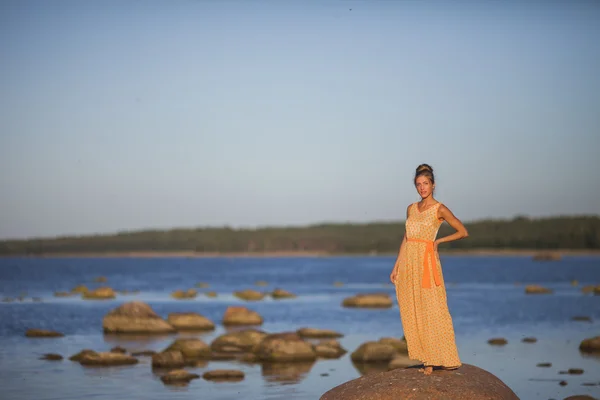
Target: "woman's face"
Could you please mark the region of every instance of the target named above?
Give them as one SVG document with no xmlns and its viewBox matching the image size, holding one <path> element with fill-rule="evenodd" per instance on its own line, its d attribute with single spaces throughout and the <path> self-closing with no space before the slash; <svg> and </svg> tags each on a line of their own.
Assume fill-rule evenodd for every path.
<svg viewBox="0 0 600 400">
<path fill-rule="evenodd" d="M 430 179 L 424 176 L 419 176 L 416 180 L 415 184 L 417 191 L 419 194 L 423 199 L 428 197 L 429 196 L 433 193 L 434 185 L 432 185 Z"/>
</svg>

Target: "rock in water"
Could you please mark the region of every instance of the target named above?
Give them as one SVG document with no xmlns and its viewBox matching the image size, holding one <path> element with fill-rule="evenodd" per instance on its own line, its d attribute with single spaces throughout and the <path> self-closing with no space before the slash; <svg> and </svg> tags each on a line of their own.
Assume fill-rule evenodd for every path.
<svg viewBox="0 0 600 400">
<path fill-rule="evenodd" d="M 168 323 L 157 314 L 153 310 L 150 306 L 145 303 L 137 301 L 133 301 L 125 303 L 109 312 L 103 319 L 103 329 L 105 333 L 128 333 L 143 334 L 166 333 L 171 333 L 176 331 L 174 327 Z"/>
<path fill-rule="evenodd" d="M 432 375 L 426 376 L 416 368 L 400 368 L 385 372 L 369 374 L 347 382 L 335 387 L 324 394 L 319 400 L 396 400 L 400 399 L 423 400 L 457 400 L 470 399 L 493 400 L 519 400 L 515 393 L 499 379 L 487 371 L 468 364 L 463 364 L 459 369 L 452 371 L 434 371 Z"/>
</svg>

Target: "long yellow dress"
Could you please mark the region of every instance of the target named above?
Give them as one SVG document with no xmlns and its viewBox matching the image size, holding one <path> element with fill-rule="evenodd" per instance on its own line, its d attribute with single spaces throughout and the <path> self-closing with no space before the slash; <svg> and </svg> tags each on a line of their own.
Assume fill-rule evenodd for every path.
<svg viewBox="0 0 600 400">
<path fill-rule="evenodd" d="M 425 366 L 442 366 L 448 368 L 453 368 L 461 366 L 455 339 L 452 319 L 448 309 L 446 293 L 439 256 L 434 250 L 433 244 L 442 222 L 436 217 L 440 202 L 421 212 L 415 202 L 410 206 L 406 223 L 406 241 L 399 254 L 396 262 L 397 272 L 395 283 L 397 300 L 399 304 L 401 320 L 407 344 L 409 358 L 423 362 Z"/>
</svg>

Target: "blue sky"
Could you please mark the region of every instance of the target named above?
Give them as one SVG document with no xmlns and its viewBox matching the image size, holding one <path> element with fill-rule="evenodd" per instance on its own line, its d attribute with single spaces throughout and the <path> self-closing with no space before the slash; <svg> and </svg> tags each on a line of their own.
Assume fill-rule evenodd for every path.
<svg viewBox="0 0 600 400">
<path fill-rule="evenodd" d="M 600 214 L 599 146 L 600 142 L 600 2 L 534 2 L 318 1 L 1 1 L 0 7 L 0 238 L 99 233 L 136 229 L 226 225 L 238 227 L 404 219 L 407 204 L 419 199 L 412 183 L 413 170 L 423 161 L 431 164 L 437 174 L 436 197 L 465 222 L 485 218 L 511 218 L 519 214 L 536 216 Z"/>
</svg>

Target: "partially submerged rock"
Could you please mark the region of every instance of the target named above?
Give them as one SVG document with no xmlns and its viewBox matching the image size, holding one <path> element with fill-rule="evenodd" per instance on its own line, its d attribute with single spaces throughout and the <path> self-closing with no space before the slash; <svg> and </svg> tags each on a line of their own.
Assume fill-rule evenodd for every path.
<svg viewBox="0 0 600 400">
<path fill-rule="evenodd" d="M 216 370 L 206 371 L 203 375 L 204 380 L 218 381 L 240 381 L 244 379 L 244 375 L 243 371 L 235 370 L 220 369 Z"/>
<path fill-rule="evenodd" d="M 111 366 L 130 365 L 137 364 L 138 360 L 134 357 L 124 354 L 120 353 L 108 352 L 90 352 L 92 353 L 87 353 L 81 356 L 79 360 L 79 363 L 86 366 Z"/>
<path fill-rule="evenodd" d="M 191 380 L 199 378 L 200 376 L 182 369 L 175 369 L 177 370 L 172 370 L 161 376 L 161 381 L 166 384 L 176 384 L 189 383 Z"/>
<path fill-rule="evenodd" d="M 305 338 L 338 338 L 343 336 L 342 334 L 336 331 L 327 329 L 309 328 L 299 328 L 296 332 L 300 337 Z"/>
<path fill-rule="evenodd" d="M 543 287 L 539 285 L 527 285 L 525 288 L 525 293 L 528 294 L 550 294 L 554 292 L 551 289 Z"/>
<path fill-rule="evenodd" d="M 374 293 L 370 294 L 360 294 L 350 297 L 344 299 L 342 303 L 342 307 L 357 308 L 388 308 L 392 307 L 393 303 L 391 297 L 386 293 Z"/>
<path fill-rule="evenodd" d="M 250 301 L 255 301 L 262 300 L 265 296 L 267 294 L 254 290 L 250 289 L 246 289 L 248 290 L 236 291 L 233 294 L 234 296 L 243 300 Z"/>
<path fill-rule="evenodd" d="M 255 329 L 246 329 L 235 332 L 232 332 L 221 335 L 214 339 L 210 346 L 213 352 L 224 353 L 232 353 L 249 352 L 265 338 L 269 335 L 262 331 Z"/>
<path fill-rule="evenodd" d="M 464 364 L 459 369 L 452 371 L 434 371 L 432 375 L 426 376 L 416 368 L 399 368 L 384 372 L 368 374 L 337 386 L 323 394 L 319 400 L 397 400 L 401 399 L 422 400 L 475 399 L 498 400 L 519 400 L 515 393 L 499 379 L 487 371 L 468 364 Z"/>
<path fill-rule="evenodd" d="M 50 330 L 40 329 L 28 329 L 25 333 L 26 338 L 27 337 L 34 338 L 49 338 L 64 337 L 64 334 L 62 333 Z"/>
<path fill-rule="evenodd" d="M 600 353 L 600 336 L 585 339 L 580 343 L 579 350 L 586 353 Z"/>
<path fill-rule="evenodd" d="M 505 345 L 509 342 L 504 338 L 492 338 L 488 340 L 488 344 L 492 345 L 501 346 Z"/>
<path fill-rule="evenodd" d="M 395 347 L 390 344 L 383 343 L 372 341 L 361 344 L 351 355 L 351 360 L 360 363 L 366 363 L 375 362 L 379 363 L 384 362 L 390 362 L 395 357 L 398 352 Z"/>
<path fill-rule="evenodd" d="M 176 340 L 170 345 L 169 345 L 165 352 L 172 351 L 177 351 L 181 352 L 185 362 L 189 362 L 195 360 L 206 359 L 210 358 L 211 350 L 209 346 L 201 340 L 196 338 L 181 338 Z"/>
<path fill-rule="evenodd" d="M 152 368 L 180 368 L 185 365 L 185 361 L 182 353 L 178 350 L 168 350 L 170 351 L 165 351 L 152 355 Z"/>
<path fill-rule="evenodd" d="M 275 299 L 295 298 L 298 297 L 294 294 L 288 291 L 278 288 L 277 288 L 271 293 L 271 297 Z"/>
<path fill-rule="evenodd" d="M 248 309 L 248 308 L 240 306 L 229 306 L 226 310 L 223 317 L 222 321 L 223 325 L 262 325 L 264 319 L 256 312 Z"/>
<path fill-rule="evenodd" d="M 178 330 L 193 330 L 197 331 L 202 330 L 215 330 L 215 325 L 212 321 L 205 317 L 197 313 L 191 312 L 177 312 L 175 313 L 170 313 L 167 318 L 167 322 L 171 325 Z"/>
<path fill-rule="evenodd" d="M 317 355 L 318 358 L 322 358 L 329 359 L 338 358 L 342 356 L 347 353 L 347 349 L 346 351 L 337 340 L 333 339 L 323 340 L 317 344 L 313 345 L 313 349 Z"/>
<path fill-rule="evenodd" d="M 97 289 L 88 291 L 82 293 L 82 298 L 88 300 L 105 300 L 112 299 L 116 298 L 116 293 L 112 288 L 108 287 L 102 287 Z"/>
<path fill-rule="evenodd" d="M 198 292 L 194 289 L 188 289 L 187 291 L 181 290 L 177 290 L 172 293 L 171 296 L 172 297 L 176 299 L 192 299 L 196 297 Z"/>
<path fill-rule="evenodd" d="M 145 303 L 138 301 L 134 301 L 125 303 L 109 312 L 103 319 L 103 329 L 105 333 L 122 334 L 148 334 L 171 333 L 176 332 L 175 328 L 168 323 L 157 314 L 154 311 L 150 306 Z"/>
<path fill-rule="evenodd" d="M 316 360 L 317 355 L 311 344 L 303 340 L 294 332 L 283 332 L 281 333 L 271 334 L 265 337 L 253 350 L 259 361 L 276 362 L 288 362 L 311 361 Z"/>
</svg>

